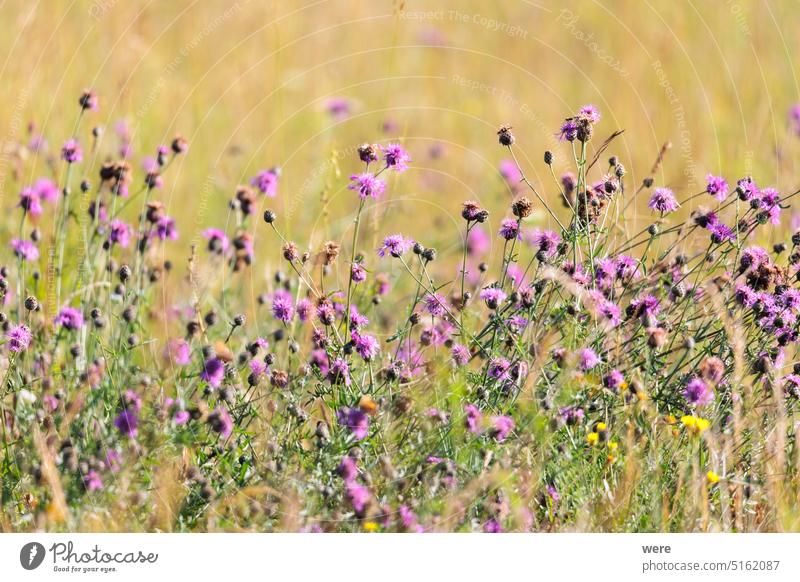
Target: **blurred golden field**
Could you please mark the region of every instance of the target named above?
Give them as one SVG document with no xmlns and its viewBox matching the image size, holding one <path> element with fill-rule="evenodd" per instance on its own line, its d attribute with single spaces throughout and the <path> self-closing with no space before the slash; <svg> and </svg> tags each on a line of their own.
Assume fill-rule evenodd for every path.
<svg viewBox="0 0 800 582">
<path fill-rule="evenodd" d="M 665 141 L 673 144 L 656 180 L 686 192 L 701 188 L 706 171 L 752 175 L 783 189 L 796 185 L 795 149 L 787 138 L 786 110 L 799 94 L 793 58 L 798 49 L 795 2 L 393 2 L 266 2 L 262 1 L 146 2 L 54 2 L 3 2 L 0 26 L 3 61 L 0 71 L 0 126 L 8 139 L 22 133 L 31 121 L 55 143 L 69 135 L 75 115 L 71 107 L 81 89 L 91 87 L 101 96 L 101 108 L 91 121 L 107 128 L 98 156 L 116 148 L 112 128 L 120 119 L 129 122 L 135 151 L 148 150 L 182 132 L 193 146 L 169 182 L 164 200 L 186 230 L 212 223 L 225 212 L 228 194 L 263 165 L 283 167 L 281 211 L 290 213 L 292 231 L 308 232 L 309 226 L 342 227 L 339 199 L 347 180 L 330 180 L 355 144 L 384 138 L 383 124 L 393 124 L 389 137 L 400 137 L 415 154 L 414 178 L 391 196 L 405 202 L 385 208 L 392 221 L 409 215 L 438 221 L 446 230 L 457 201 L 471 196 L 491 206 L 505 200 L 495 167 L 502 154 L 493 135 L 500 123 L 513 124 L 529 175 L 537 184 L 550 180 L 540 154 L 552 148 L 560 120 L 583 103 L 595 103 L 604 114 L 603 132 L 626 129 L 614 148 L 637 183 L 645 174 Z M 337 121 L 325 112 L 326 101 L 339 96 L 352 102 L 352 117 Z M 331 221 L 320 222 L 320 194 L 327 184 Z M 442 153 L 434 160 L 429 152 L 438 146 Z M 565 167 L 565 154 L 555 165 Z"/>
</svg>

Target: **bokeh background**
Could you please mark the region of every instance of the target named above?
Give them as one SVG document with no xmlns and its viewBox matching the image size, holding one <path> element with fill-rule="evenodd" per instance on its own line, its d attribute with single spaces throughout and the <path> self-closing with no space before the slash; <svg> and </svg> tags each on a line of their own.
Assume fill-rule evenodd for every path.
<svg viewBox="0 0 800 582">
<path fill-rule="evenodd" d="M 80 128 L 81 141 L 89 143 L 93 125 L 106 130 L 83 171 L 92 178 L 102 160 L 118 157 L 122 131 L 135 156 L 148 154 L 180 132 L 191 142 L 190 152 L 171 168 L 161 197 L 178 223 L 186 248 L 206 226 L 231 226 L 234 218 L 226 206 L 236 187 L 262 168 L 282 167 L 279 198 L 269 202 L 281 215 L 285 229 L 302 247 L 317 248 L 325 239 L 345 239 L 356 207 L 346 179 L 359 168 L 354 149 L 360 143 L 399 140 L 411 151 L 416 163 L 374 211 L 368 232 L 376 239 L 389 230 L 403 230 L 416 237 L 457 240 L 459 204 L 466 198 L 478 199 L 493 212 L 493 222 L 502 218 L 511 191 L 497 170 L 507 152 L 497 144 L 495 132 L 502 123 L 513 125 L 526 174 L 555 203 L 557 192 L 541 156 L 545 149 L 555 150 L 557 173 L 570 166 L 570 151 L 554 137 L 562 119 L 587 102 L 598 106 L 603 114 L 597 137 L 625 129 L 609 151 L 619 156 L 635 184 L 647 176 L 664 143 L 672 145 L 656 174 L 657 184 L 672 187 L 683 198 L 702 189 L 707 171 L 735 178 L 750 172 L 759 183 L 787 191 L 797 185 L 795 136 L 786 115 L 800 92 L 793 56 L 798 52 L 796 1 L 781 2 L 509 1 L 501 2 L 353 1 L 281 2 L 255 0 L 125 1 L 6 0 L 0 4 L 0 143 L 4 143 L 0 196 L 15 197 L 18 185 L 49 171 L 46 152 L 19 177 L 10 144 L 42 133 L 54 154 L 74 129 L 79 91 L 90 87 L 99 94 L 101 106 Z M 645 193 L 631 205 L 626 228 L 646 226 Z M 255 231 L 259 256 L 280 261 L 275 240 Z M 549 217 L 540 210 L 537 220 L 546 226 Z"/>
</svg>

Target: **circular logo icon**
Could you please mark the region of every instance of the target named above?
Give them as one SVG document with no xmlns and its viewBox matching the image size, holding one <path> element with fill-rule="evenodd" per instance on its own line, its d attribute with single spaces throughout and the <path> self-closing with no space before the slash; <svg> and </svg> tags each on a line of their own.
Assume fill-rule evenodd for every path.
<svg viewBox="0 0 800 582">
<path fill-rule="evenodd" d="M 41 565 L 45 557 L 46 552 L 44 546 L 37 542 L 30 542 L 23 546 L 20 552 L 20 562 L 23 568 L 27 570 L 33 570 Z"/>
</svg>

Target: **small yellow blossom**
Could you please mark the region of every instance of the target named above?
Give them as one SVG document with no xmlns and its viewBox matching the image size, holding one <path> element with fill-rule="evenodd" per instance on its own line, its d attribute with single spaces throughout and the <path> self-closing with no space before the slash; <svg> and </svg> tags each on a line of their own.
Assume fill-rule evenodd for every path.
<svg viewBox="0 0 800 582">
<path fill-rule="evenodd" d="M 602 422 L 599 422 L 596 427 L 596 431 L 599 432 L 605 431 L 607 428 L 607 427 L 606 423 Z"/>
<path fill-rule="evenodd" d="M 707 479 L 710 484 L 715 484 L 719 482 L 720 478 L 718 474 L 713 471 L 709 470 L 706 475 Z"/>
<path fill-rule="evenodd" d="M 707 419 L 690 415 L 681 416 L 681 423 L 692 433 L 696 435 L 701 433 L 710 427 L 710 421 Z"/>
<path fill-rule="evenodd" d="M 379 526 L 376 522 L 372 521 L 368 521 L 363 524 L 363 528 L 365 532 L 372 533 L 377 532 L 379 528 Z"/>
<path fill-rule="evenodd" d="M 587 441 L 589 445 L 594 446 L 599 440 L 599 434 L 596 432 L 592 432 L 587 435 Z"/>
<path fill-rule="evenodd" d="M 665 417 L 665 422 L 668 424 L 672 425 L 677 423 L 677 420 L 675 416 L 671 414 L 670 414 Z"/>
<path fill-rule="evenodd" d="M 618 443 L 615 441 L 609 441 L 607 447 L 608 445 L 609 450 L 614 451 L 616 451 L 618 447 Z"/>
</svg>

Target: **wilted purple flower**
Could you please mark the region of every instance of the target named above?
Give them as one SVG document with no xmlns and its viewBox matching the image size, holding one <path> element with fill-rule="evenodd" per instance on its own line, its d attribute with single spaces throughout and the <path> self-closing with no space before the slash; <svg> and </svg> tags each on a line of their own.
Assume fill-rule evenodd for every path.
<svg viewBox="0 0 800 582">
<path fill-rule="evenodd" d="M 363 173 L 350 176 L 351 183 L 347 188 L 358 192 L 361 199 L 365 199 L 369 197 L 378 198 L 384 192 L 386 185 L 382 180 L 369 173 Z"/>
<path fill-rule="evenodd" d="M 501 226 L 498 232 L 499 236 L 506 240 L 511 240 L 516 238 L 521 240 L 519 224 L 515 219 L 505 219 L 501 221 Z"/>
<path fill-rule="evenodd" d="M 414 243 L 411 239 L 405 239 L 401 234 L 393 234 L 395 235 L 390 235 L 385 238 L 383 244 L 377 251 L 379 256 L 383 258 L 388 254 L 394 257 L 400 257 L 412 247 Z"/>
<path fill-rule="evenodd" d="M 122 248 L 126 248 L 130 245 L 131 230 L 130 226 L 118 219 L 114 219 L 110 225 L 109 237 L 108 239 L 111 244 L 119 244 Z"/>
<path fill-rule="evenodd" d="M 31 262 L 39 259 L 39 251 L 37 246 L 33 242 L 26 240 L 12 239 L 11 244 L 13 251 L 16 256 L 26 261 Z"/>
<path fill-rule="evenodd" d="M 369 427 L 369 416 L 358 408 L 352 408 L 346 407 L 340 408 L 337 412 L 337 421 L 343 426 L 349 429 L 357 441 L 363 440 L 367 436 Z"/>
<path fill-rule="evenodd" d="M 287 291 L 280 289 L 273 294 L 272 305 L 272 312 L 274 318 L 284 323 L 288 323 L 294 318 L 294 308 L 291 295 Z"/>
<path fill-rule="evenodd" d="M 687 384 L 683 392 L 683 395 L 689 405 L 694 406 L 703 406 L 708 404 L 714 400 L 714 391 L 701 379 L 694 376 Z"/>
<path fill-rule="evenodd" d="M 28 326 L 24 324 L 13 326 L 5 333 L 8 340 L 7 344 L 10 351 L 16 353 L 24 351 L 28 348 L 32 339 L 32 333 Z"/>
<path fill-rule="evenodd" d="M 41 215 L 43 210 L 40 201 L 39 195 L 31 188 L 24 188 L 20 193 L 19 207 L 23 209 L 27 213 L 33 216 L 37 216 Z"/>
<path fill-rule="evenodd" d="M 250 180 L 250 184 L 258 189 L 262 193 L 269 197 L 275 197 L 277 193 L 278 179 L 278 172 L 274 169 L 260 171 L 257 175 Z"/>
<path fill-rule="evenodd" d="M 706 189 L 707 193 L 715 197 L 719 202 L 723 202 L 727 196 L 729 191 L 727 181 L 722 177 L 709 174 L 706 177 L 707 184 Z"/>
<path fill-rule="evenodd" d="M 476 406 L 472 404 L 468 404 L 464 406 L 465 416 L 465 421 L 467 429 L 474 434 L 479 434 L 481 431 L 482 414 Z"/>
<path fill-rule="evenodd" d="M 669 213 L 675 211 L 679 206 L 673 192 L 667 188 L 656 188 L 652 195 L 648 204 L 648 207 L 663 214 Z"/>
<path fill-rule="evenodd" d="M 230 244 L 229 240 L 223 231 L 215 228 L 208 228 L 203 233 L 203 237 L 209 240 L 209 250 L 219 254 L 224 254 L 228 249 Z"/>
<path fill-rule="evenodd" d="M 84 321 L 82 312 L 79 309 L 71 307 L 63 307 L 57 315 L 54 321 L 55 325 L 59 325 L 68 330 L 75 330 L 80 329 L 83 325 Z"/>
<path fill-rule="evenodd" d="M 357 284 L 365 281 L 367 277 L 367 273 L 364 267 L 360 264 L 356 262 L 351 265 L 351 280 Z"/>
<path fill-rule="evenodd" d="M 209 414 L 208 423 L 215 432 L 219 433 L 221 437 L 228 438 L 232 433 L 234 423 L 228 411 L 223 407 L 217 407 Z"/>
<path fill-rule="evenodd" d="M 201 379 L 207 382 L 214 387 L 218 387 L 224 378 L 225 372 L 224 362 L 216 357 L 212 357 L 205 361 L 203 371 L 200 376 Z"/>
<path fill-rule="evenodd" d="M 80 162 L 83 160 L 82 150 L 79 143 L 75 139 L 70 139 L 63 145 L 61 155 L 63 160 L 70 164 Z"/>
<path fill-rule="evenodd" d="M 426 311 L 431 315 L 435 317 L 440 317 L 446 314 L 446 299 L 441 295 L 437 293 L 428 293 L 425 297 L 424 302 Z"/>
<path fill-rule="evenodd" d="M 123 436 L 130 438 L 135 438 L 138 431 L 138 415 L 135 410 L 126 408 L 118 415 L 114 422 L 115 426 Z"/>
<path fill-rule="evenodd" d="M 356 352 L 366 361 L 372 360 L 380 351 L 380 347 L 377 339 L 372 336 L 365 334 L 359 334 L 354 332 L 352 335 Z"/>
<path fill-rule="evenodd" d="M 503 442 L 515 426 L 514 420 L 508 416 L 500 415 L 502 416 L 494 416 L 491 418 L 492 428 L 491 433 L 492 437 L 499 442 Z"/>
<path fill-rule="evenodd" d="M 454 344 L 451 349 L 451 355 L 454 363 L 458 366 L 465 366 L 469 362 L 471 355 L 468 348 L 461 344 Z"/>
<path fill-rule="evenodd" d="M 601 361 L 597 354 L 590 348 L 584 348 L 578 351 L 578 368 L 585 372 L 597 366 Z"/>
<path fill-rule="evenodd" d="M 398 172 L 403 172 L 408 168 L 408 164 L 411 160 L 409 154 L 405 151 L 403 147 L 398 144 L 388 144 L 390 145 L 380 147 L 383 153 L 383 159 L 386 165 L 386 168 L 390 168 Z"/>
</svg>

